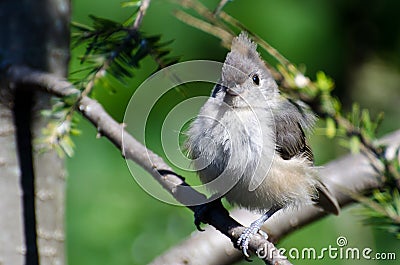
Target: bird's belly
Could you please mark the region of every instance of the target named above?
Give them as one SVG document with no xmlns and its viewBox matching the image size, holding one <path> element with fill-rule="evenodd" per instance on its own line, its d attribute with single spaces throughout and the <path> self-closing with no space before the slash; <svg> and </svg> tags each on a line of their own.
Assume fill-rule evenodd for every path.
<svg viewBox="0 0 400 265">
<path fill-rule="evenodd" d="M 316 169 L 307 165 L 302 158 L 294 158 L 290 160 L 284 160 L 279 156 L 275 156 L 271 166 L 266 174 L 261 179 L 256 187 L 252 186 L 252 181 L 243 176 L 231 190 L 225 195 L 228 201 L 243 207 L 254 210 L 259 210 L 263 211 L 268 209 L 274 205 L 279 205 L 280 207 L 295 206 L 303 204 L 311 204 L 316 193 L 316 187 L 318 184 L 318 173 Z"/>
</svg>

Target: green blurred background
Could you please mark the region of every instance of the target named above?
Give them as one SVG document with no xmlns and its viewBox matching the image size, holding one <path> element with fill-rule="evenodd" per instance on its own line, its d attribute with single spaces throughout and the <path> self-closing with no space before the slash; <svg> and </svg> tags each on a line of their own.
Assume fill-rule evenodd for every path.
<svg viewBox="0 0 400 265">
<path fill-rule="evenodd" d="M 348 109 L 355 100 L 376 115 L 381 110 L 385 111 L 385 119 L 380 131 L 381 136 L 400 127 L 400 47 L 400 1 L 322 0 L 278 0 L 234 0 L 224 9 L 270 43 L 295 64 L 307 66 L 306 74 L 314 79 L 317 70 L 323 70 L 336 81 L 335 93 Z M 194 230 L 192 213 L 183 207 L 169 205 L 155 199 L 140 188 L 132 177 L 125 162 L 113 145 L 103 138 L 97 139 L 95 128 L 82 118 L 79 126 L 84 134 L 75 138 L 76 154 L 67 161 L 69 176 L 67 182 L 67 250 L 69 265 L 110 264 L 146 264 L 155 257 L 187 236 Z M 279 247 L 291 248 L 314 247 L 318 250 L 329 245 L 336 246 L 336 237 L 343 236 L 347 237 L 350 247 L 370 247 L 376 252 L 397 252 L 397 261 L 372 261 L 332 260 L 314 261 L 294 260 L 294 264 L 397 264 L 400 259 L 400 241 L 383 231 L 363 225 L 356 205 L 344 210 L 339 217 L 329 217 L 294 233 L 280 242 Z M 142 30 L 150 34 L 161 34 L 164 41 L 175 40 L 170 46 L 173 55 L 180 56 L 181 61 L 200 59 L 223 61 L 227 51 L 221 47 L 218 39 L 182 23 L 171 13 L 180 6 L 169 1 L 153 0 L 142 25 Z M 121 86 L 113 93 L 100 86 L 96 87 L 94 95 L 115 119 L 122 122 L 125 109 L 133 92 L 157 67 L 151 59 L 145 59 L 127 86 Z M 94 0 L 73 0 L 73 21 L 89 23 L 88 14 L 122 21 L 128 17 L 130 9 L 120 7 L 120 1 Z M 322 130 L 317 129 L 311 140 L 317 164 L 321 165 L 347 152 L 335 141 L 327 141 Z M 149 123 L 148 147 L 162 155 L 159 137 L 159 129 L 162 122 L 161 116 L 153 115 Z M 209 95 L 211 85 L 192 91 L 189 85 L 184 95 L 176 91 L 169 94 L 163 102 L 166 111 L 171 105 L 193 95 Z M 70 70 L 74 71 L 80 67 L 76 58 L 83 50 L 73 50 Z M 201 1 L 212 9 L 218 4 L 217 0 Z"/>
</svg>

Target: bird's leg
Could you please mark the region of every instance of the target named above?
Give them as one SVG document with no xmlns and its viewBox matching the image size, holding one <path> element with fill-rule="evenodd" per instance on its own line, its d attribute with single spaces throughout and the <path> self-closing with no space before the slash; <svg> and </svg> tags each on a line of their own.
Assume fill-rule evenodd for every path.
<svg viewBox="0 0 400 265">
<path fill-rule="evenodd" d="M 267 239 L 268 237 L 267 233 L 264 233 L 266 232 L 260 230 L 261 227 L 264 223 L 267 220 L 276 212 L 282 208 L 278 206 L 274 206 L 270 209 L 263 215 L 258 219 L 252 223 L 251 224 L 250 226 L 246 228 L 237 241 L 237 245 L 242 249 L 243 253 L 246 257 L 249 257 L 249 254 L 247 253 L 248 247 L 249 242 L 251 237 L 256 234 L 259 233 Z"/>
</svg>

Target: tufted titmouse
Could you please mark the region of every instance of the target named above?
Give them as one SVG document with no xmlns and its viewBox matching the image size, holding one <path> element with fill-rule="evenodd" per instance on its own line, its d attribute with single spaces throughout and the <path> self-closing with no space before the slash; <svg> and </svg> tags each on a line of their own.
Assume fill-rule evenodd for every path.
<svg viewBox="0 0 400 265">
<path fill-rule="evenodd" d="M 304 131 L 310 130 L 316 118 L 304 104 L 287 99 L 280 94 L 278 87 L 256 49 L 256 44 L 249 39 L 246 33 L 242 33 L 234 39 L 230 50 L 224 63 L 220 80 L 213 90 L 211 96 L 204 105 L 188 130 L 187 148 L 202 182 L 218 195 L 225 196 L 229 202 L 251 209 L 266 212 L 263 216 L 251 224 L 240 237 L 238 243 L 246 257 L 250 237 L 258 232 L 263 223 L 277 211 L 283 208 L 316 202 L 327 211 L 338 214 L 339 208 L 337 201 L 320 181 L 317 170 L 313 165 L 313 154 L 309 146 Z"/>
</svg>

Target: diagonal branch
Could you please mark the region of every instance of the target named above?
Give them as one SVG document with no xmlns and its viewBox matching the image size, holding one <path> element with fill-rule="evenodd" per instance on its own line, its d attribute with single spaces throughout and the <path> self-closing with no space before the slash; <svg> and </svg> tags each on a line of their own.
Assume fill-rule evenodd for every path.
<svg viewBox="0 0 400 265">
<path fill-rule="evenodd" d="M 205 196 L 192 188 L 164 162 L 162 158 L 149 150 L 124 130 L 124 125 L 118 123 L 110 117 L 98 102 L 83 95 L 78 104 L 78 108 L 82 115 L 86 118 L 98 129 L 99 133 L 108 138 L 121 152 L 123 156 L 135 162 L 148 172 L 176 199 L 183 204 L 196 198 L 201 198 Z M 342 158 L 328 164 L 321 171 L 324 182 L 337 198 L 342 207 L 354 201 L 349 194 L 369 191 L 382 185 L 378 180 L 379 174 L 371 165 L 367 157 L 360 155 L 355 155 Z M 196 234 L 182 244 L 169 251 L 155 260 L 152 264 L 160 264 L 171 263 L 182 264 L 186 262 L 196 264 L 196 256 L 201 255 L 202 264 L 228 264 L 243 257 L 239 252 L 234 250 L 231 243 L 222 239 L 220 234 L 208 228 L 206 232 Z M 7 69 L 7 78 L 11 82 L 34 86 L 46 91 L 50 94 L 60 97 L 81 95 L 79 91 L 70 83 L 54 75 L 33 70 L 26 67 L 12 66 Z M 273 242 L 277 241 L 294 230 L 323 217 L 326 214 L 311 206 L 291 211 L 287 211 L 269 220 L 264 227 Z M 214 207 L 202 221 L 211 225 L 235 242 L 245 227 L 230 217 L 227 211 Z M 279 252 L 273 244 L 260 236 L 256 236 L 251 239 L 249 247 L 254 252 L 261 247 L 266 247 L 271 255 L 266 255 L 264 261 L 271 264 L 290 264 L 285 257 L 281 256 Z M 390 151 L 400 146 L 400 130 L 382 139 L 382 144 L 387 144 L 388 148 L 386 154 L 395 153 Z M 238 211 L 233 214 L 242 222 L 249 220 L 254 220 L 254 216 L 246 212 Z M 213 256 L 199 250 L 206 249 L 200 247 L 217 241 L 222 243 L 212 245 Z M 199 206 L 188 206 L 193 212 Z M 176 255 L 176 253 L 185 253 L 183 261 L 183 255 Z M 209 261 L 204 260 L 205 256 Z"/>
<path fill-rule="evenodd" d="M 100 134 L 108 138 L 121 152 L 124 157 L 135 162 L 149 173 L 178 201 L 185 205 L 189 202 L 194 200 L 198 201 L 205 196 L 194 189 L 184 182 L 183 178 L 176 174 L 170 166 L 163 161 L 163 159 L 148 149 L 124 130 L 124 125 L 117 122 L 108 114 L 98 102 L 84 95 L 70 83 L 54 75 L 34 70 L 27 67 L 19 66 L 10 66 L 6 71 L 6 77 L 10 83 L 17 83 L 32 86 L 44 90 L 50 94 L 60 97 L 75 96 L 79 101 L 77 104 L 79 110 L 85 118 L 89 120 L 98 130 Z M 235 243 L 245 228 L 245 227 L 230 217 L 228 212 L 218 207 L 211 207 L 207 213 L 201 221 L 209 224 L 231 239 Z M 254 252 L 266 246 L 273 255 L 268 255 L 263 259 L 265 263 L 272 264 L 290 264 L 289 260 L 282 256 L 273 244 L 262 237 L 258 235 L 251 238 L 249 245 L 249 249 Z M 196 211 L 200 206 L 188 206 L 192 211 Z"/>
</svg>

